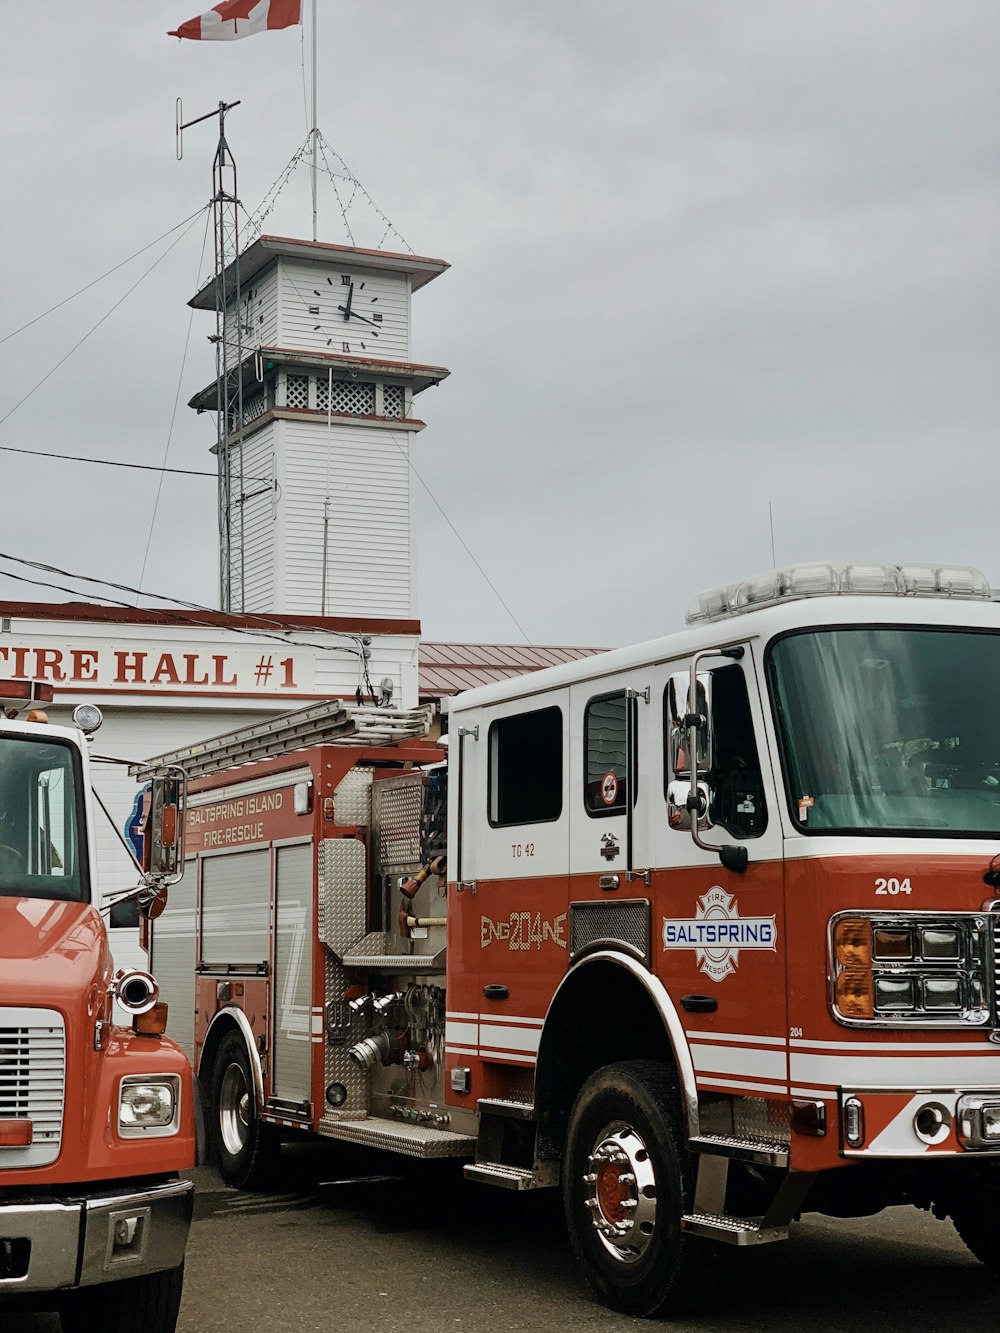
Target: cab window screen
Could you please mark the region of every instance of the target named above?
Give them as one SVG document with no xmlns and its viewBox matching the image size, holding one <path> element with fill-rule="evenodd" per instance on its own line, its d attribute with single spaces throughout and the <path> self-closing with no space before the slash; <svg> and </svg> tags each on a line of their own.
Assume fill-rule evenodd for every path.
<svg viewBox="0 0 1000 1333">
<path fill-rule="evenodd" d="M 589 815 L 598 816 L 622 813 L 626 807 L 628 783 L 626 772 L 627 737 L 626 732 L 626 698 L 624 690 L 592 699 L 587 704 L 584 717 L 584 747 L 585 751 L 584 804 Z M 636 720 L 635 703 L 633 699 L 633 724 Z"/>
<path fill-rule="evenodd" d="M 563 766 L 562 711 L 557 707 L 551 707 L 496 720 L 491 724 L 489 736 L 490 788 L 490 824 L 502 826 L 552 821 L 559 818 L 562 808 Z"/>
</svg>

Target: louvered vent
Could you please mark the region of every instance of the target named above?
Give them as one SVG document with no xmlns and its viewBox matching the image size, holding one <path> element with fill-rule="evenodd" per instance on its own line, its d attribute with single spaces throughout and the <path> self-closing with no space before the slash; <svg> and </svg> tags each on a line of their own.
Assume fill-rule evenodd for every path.
<svg viewBox="0 0 1000 1333">
<path fill-rule="evenodd" d="M 582 954 L 601 947 L 624 948 L 642 961 L 648 962 L 650 947 L 650 903 L 646 900 L 577 902 L 570 905 L 570 960 Z"/>
</svg>

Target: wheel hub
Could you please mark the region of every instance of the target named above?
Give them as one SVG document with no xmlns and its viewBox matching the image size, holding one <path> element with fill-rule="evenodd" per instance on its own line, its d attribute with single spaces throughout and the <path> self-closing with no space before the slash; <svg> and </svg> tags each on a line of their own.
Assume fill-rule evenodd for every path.
<svg viewBox="0 0 1000 1333">
<path fill-rule="evenodd" d="M 594 1228 L 607 1251 L 621 1263 L 634 1263 L 650 1244 L 655 1228 L 656 1202 L 655 1178 L 648 1151 L 640 1135 L 631 1125 L 614 1125 L 606 1128 L 598 1138 L 589 1157 L 583 1180 L 587 1188 L 585 1198 Z"/>
<path fill-rule="evenodd" d="M 219 1123 L 222 1139 L 226 1149 L 232 1156 L 237 1156 L 247 1144 L 250 1125 L 250 1093 L 242 1068 L 234 1062 L 225 1070 L 219 1094 Z"/>
</svg>

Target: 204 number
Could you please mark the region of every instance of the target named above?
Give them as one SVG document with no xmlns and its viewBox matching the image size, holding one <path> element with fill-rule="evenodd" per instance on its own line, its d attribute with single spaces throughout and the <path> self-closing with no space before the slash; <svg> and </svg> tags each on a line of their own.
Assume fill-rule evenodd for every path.
<svg viewBox="0 0 1000 1333">
<path fill-rule="evenodd" d="M 903 894 L 908 895 L 912 893 L 911 881 L 909 877 L 901 879 L 894 877 L 878 877 L 875 881 L 875 895 L 882 895 L 897 896 Z"/>
</svg>

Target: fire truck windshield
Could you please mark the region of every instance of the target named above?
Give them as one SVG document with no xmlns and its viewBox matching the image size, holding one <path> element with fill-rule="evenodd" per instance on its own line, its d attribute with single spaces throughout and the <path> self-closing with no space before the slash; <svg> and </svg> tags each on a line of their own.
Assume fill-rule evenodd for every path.
<svg viewBox="0 0 1000 1333">
<path fill-rule="evenodd" d="M 912 835 L 1000 836 L 1000 635 L 991 632 L 889 626 L 827 629 L 794 634 L 777 641 L 770 650 L 768 672 L 782 750 L 786 788 L 793 817 L 803 833 L 900 833 Z"/>
<path fill-rule="evenodd" d="M 76 750 L 65 742 L 19 735 L 0 736 L 0 895 L 81 901 L 87 898 L 89 889 L 80 761 Z"/>
</svg>

